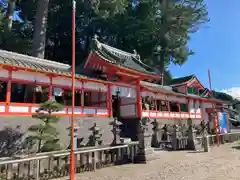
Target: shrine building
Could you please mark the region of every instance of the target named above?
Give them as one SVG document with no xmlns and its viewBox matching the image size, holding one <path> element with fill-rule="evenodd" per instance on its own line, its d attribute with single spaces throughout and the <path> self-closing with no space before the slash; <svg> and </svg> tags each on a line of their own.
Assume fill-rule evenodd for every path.
<svg viewBox="0 0 240 180">
<path fill-rule="evenodd" d="M 159 83 L 162 77 L 152 68 L 143 63 L 137 53 L 128 53 L 100 42 L 94 38 L 91 51 L 83 66 L 77 68 L 76 80 L 75 105 L 74 113 L 77 118 L 81 118 L 94 117 L 94 121 L 98 122 L 98 117 L 106 121 L 110 118 L 118 116 L 125 121 L 137 120 L 145 117 L 156 120 L 165 124 L 179 124 L 186 123 L 187 118 L 191 118 L 195 124 L 199 124 L 201 120 L 209 120 L 211 113 L 217 112 L 217 107 L 222 106 L 223 102 L 210 97 L 209 92 L 201 83 L 195 75 L 173 79 L 170 84 L 162 86 Z M 56 114 L 66 119 L 71 116 L 72 109 L 71 82 L 71 66 L 65 64 L 11 52 L 0 50 L 0 116 L 8 118 L 8 116 L 20 118 L 31 117 L 34 112 L 38 109 L 40 104 L 50 99 L 54 99 L 58 102 L 64 105 L 64 109 Z"/>
</svg>

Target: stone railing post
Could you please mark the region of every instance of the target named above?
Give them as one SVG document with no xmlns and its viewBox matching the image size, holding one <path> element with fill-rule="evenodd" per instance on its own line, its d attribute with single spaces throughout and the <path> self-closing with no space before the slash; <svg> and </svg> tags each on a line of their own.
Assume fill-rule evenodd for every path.
<svg viewBox="0 0 240 180">
<path fill-rule="evenodd" d="M 187 145 L 188 149 L 193 150 L 197 150 L 196 147 L 196 132 L 193 127 L 192 123 L 192 119 L 190 117 L 188 120 L 188 138 Z"/>
<path fill-rule="evenodd" d="M 210 150 L 209 137 L 210 136 L 205 135 L 207 136 L 203 136 L 203 142 L 204 152 L 209 152 Z"/>
<path fill-rule="evenodd" d="M 120 139 L 120 134 L 121 130 L 120 127 L 122 124 L 122 123 L 118 121 L 116 117 L 115 117 L 113 122 L 112 120 L 109 124 L 111 127 L 112 125 L 112 130 L 111 130 L 113 134 L 113 140 L 111 144 L 112 145 L 118 145 L 122 143 Z"/>
<path fill-rule="evenodd" d="M 96 171 L 97 167 L 97 160 L 98 162 L 97 156 L 98 152 L 96 151 L 93 152 L 93 157 L 92 161 L 93 165 L 93 171 Z"/>
<path fill-rule="evenodd" d="M 142 163 L 146 163 L 147 159 L 153 152 L 153 150 L 151 146 L 151 142 L 152 134 L 151 135 L 148 131 L 149 127 L 148 126 L 149 119 L 144 119 L 146 118 L 139 120 L 138 131 L 139 149 L 139 153 L 138 155 L 137 162 Z"/>
<path fill-rule="evenodd" d="M 159 148 L 159 144 L 161 137 L 160 129 L 159 128 L 159 124 L 155 118 L 153 122 L 151 122 L 151 123 L 153 127 L 152 126 L 153 135 L 152 133 L 151 145 L 152 147 Z"/>
<path fill-rule="evenodd" d="M 33 166 L 34 170 L 34 176 L 36 180 L 39 180 L 40 179 L 39 175 L 40 177 L 40 159 L 39 161 L 38 159 L 34 161 L 34 168 Z"/>
<path fill-rule="evenodd" d="M 200 126 L 201 126 L 202 138 L 202 142 L 204 150 L 204 152 L 209 152 L 210 150 L 210 145 L 208 133 L 207 128 L 207 123 L 203 120 L 202 119 Z"/>
<path fill-rule="evenodd" d="M 173 130 L 171 136 L 172 146 L 172 150 L 177 150 L 178 141 L 177 137 L 178 133 L 177 125 L 174 124 L 173 126 Z"/>
</svg>

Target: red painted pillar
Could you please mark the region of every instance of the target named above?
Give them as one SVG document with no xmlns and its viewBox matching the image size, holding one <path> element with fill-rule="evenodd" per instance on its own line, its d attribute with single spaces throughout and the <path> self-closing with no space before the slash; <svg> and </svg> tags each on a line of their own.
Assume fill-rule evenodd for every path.
<svg viewBox="0 0 240 180">
<path fill-rule="evenodd" d="M 214 113 L 214 126 L 216 133 L 216 138 L 217 144 L 219 147 L 219 131 L 220 133 L 219 128 L 219 119 L 217 113 Z"/>
<path fill-rule="evenodd" d="M 170 105 L 170 101 L 167 101 L 168 105 L 167 103 L 168 107 L 168 111 L 170 115 L 171 110 Z"/>
<path fill-rule="evenodd" d="M 12 79 L 12 70 L 9 70 L 8 73 L 8 81 L 7 86 L 6 101 L 6 110 L 4 111 L 9 112 L 9 106 L 11 99 L 11 93 Z"/>
<path fill-rule="evenodd" d="M 112 96 L 111 87 L 109 83 L 107 86 L 107 105 L 109 117 L 112 117 Z"/>
<path fill-rule="evenodd" d="M 136 82 L 136 90 L 137 102 L 137 106 L 138 112 L 137 110 L 138 113 L 137 115 L 140 119 L 142 116 L 142 103 L 141 90 L 140 83 L 140 79 L 137 79 Z"/>
<path fill-rule="evenodd" d="M 52 94 L 53 90 L 52 85 L 52 77 L 50 75 L 49 79 L 50 77 L 50 82 L 48 95 L 48 99 L 51 100 L 52 98 Z"/>
<path fill-rule="evenodd" d="M 84 93 L 84 81 L 81 81 L 82 85 L 81 94 L 81 102 L 82 114 L 84 114 L 84 108 L 85 104 L 83 103 L 85 103 L 84 98 L 85 98 Z"/>
<path fill-rule="evenodd" d="M 154 110 L 155 108 L 155 111 L 158 111 L 157 106 L 157 99 L 154 99 L 155 106 Z"/>
<path fill-rule="evenodd" d="M 178 103 L 178 112 L 181 112 L 180 103 Z"/>
<path fill-rule="evenodd" d="M 204 114 L 203 103 L 204 103 L 201 99 L 199 102 L 200 109 L 201 119 L 204 120 Z"/>
</svg>

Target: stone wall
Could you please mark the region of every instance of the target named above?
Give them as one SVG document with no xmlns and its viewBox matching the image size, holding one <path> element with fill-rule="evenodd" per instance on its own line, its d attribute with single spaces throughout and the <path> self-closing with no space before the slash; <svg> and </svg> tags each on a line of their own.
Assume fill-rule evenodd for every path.
<svg viewBox="0 0 240 180">
<path fill-rule="evenodd" d="M 3 146 L 5 142 L 7 142 L 12 143 L 9 141 L 18 141 L 17 144 L 19 144 L 21 140 L 17 140 L 17 138 L 22 139 L 27 136 L 27 131 L 30 126 L 34 124 L 39 124 L 41 121 L 37 119 L 31 118 L 33 117 L 17 116 L 4 116 L 6 117 L 1 116 L 0 119 L 0 146 Z M 99 128 L 102 129 L 102 135 L 101 140 L 103 140 L 103 145 L 109 144 L 111 143 L 113 139 L 113 135 L 111 131 L 112 127 L 108 124 L 113 120 L 112 118 L 102 117 L 79 117 L 77 118 L 76 119 L 76 123 L 78 127 L 79 125 L 79 130 L 78 137 L 84 139 L 82 143 L 83 145 L 87 143 L 89 135 L 91 134 L 91 131 L 89 131 L 89 128 L 93 126 L 95 122 Z M 67 147 L 69 144 L 70 140 L 68 127 L 70 127 L 71 119 L 70 117 L 62 117 L 56 125 L 60 137 L 60 141 L 63 147 Z"/>
</svg>

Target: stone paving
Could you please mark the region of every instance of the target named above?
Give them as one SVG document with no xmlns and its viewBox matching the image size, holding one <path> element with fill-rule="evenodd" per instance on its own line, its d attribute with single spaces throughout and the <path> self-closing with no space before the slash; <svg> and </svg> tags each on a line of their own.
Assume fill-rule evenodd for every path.
<svg viewBox="0 0 240 180">
<path fill-rule="evenodd" d="M 76 175 L 76 180 L 240 180 L 240 151 L 236 147 L 240 147 L 240 143 L 235 143 L 233 144 L 223 145 L 219 147 L 215 147 L 210 150 L 212 151 L 208 153 L 198 152 L 189 152 L 185 151 L 181 152 L 159 152 L 157 156 L 158 159 L 150 161 L 146 165 L 136 164 L 118 166 L 107 168 L 102 169 L 95 172 L 90 172 Z"/>
</svg>

